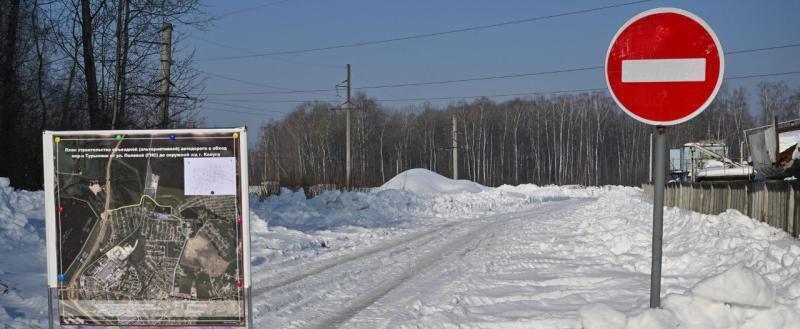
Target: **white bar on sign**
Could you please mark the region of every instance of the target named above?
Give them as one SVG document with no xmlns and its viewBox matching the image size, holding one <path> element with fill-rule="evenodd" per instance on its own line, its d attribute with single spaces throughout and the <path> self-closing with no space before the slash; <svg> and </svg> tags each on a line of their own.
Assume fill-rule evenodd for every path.
<svg viewBox="0 0 800 329">
<path fill-rule="evenodd" d="M 622 83 L 649 82 L 673 82 L 696 81 L 705 81 L 706 62 L 705 58 L 688 58 L 684 59 L 659 59 L 637 60 L 622 60 Z"/>
</svg>

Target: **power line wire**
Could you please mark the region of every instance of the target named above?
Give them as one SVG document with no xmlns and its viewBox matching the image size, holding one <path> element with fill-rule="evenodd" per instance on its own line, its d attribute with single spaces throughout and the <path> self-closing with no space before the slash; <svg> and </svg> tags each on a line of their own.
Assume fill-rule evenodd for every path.
<svg viewBox="0 0 800 329">
<path fill-rule="evenodd" d="M 789 75 L 800 74 L 800 71 L 789 71 L 785 72 L 770 73 L 762 74 L 756 74 L 737 76 L 725 78 L 722 80 L 733 80 L 744 79 L 761 77 L 780 76 Z"/>
<path fill-rule="evenodd" d="M 246 106 L 213 101 L 207 101 L 208 103 L 225 106 L 249 110 L 255 110 L 261 112 L 266 112 L 282 114 L 287 114 L 287 112 L 260 108 Z"/>
<path fill-rule="evenodd" d="M 585 66 L 587 67 L 567 68 L 557 70 L 543 71 L 525 73 L 487 76 L 469 78 L 428 81 L 388 84 L 357 87 L 352 89 L 359 90 L 393 88 L 416 86 L 434 85 L 456 83 L 502 79 L 556 74 L 585 71 L 598 70 L 603 69 L 605 66 Z M 314 90 L 287 90 L 279 92 L 247 92 L 225 93 L 210 93 L 204 94 L 217 96 L 228 95 L 250 95 L 273 94 L 310 93 L 317 93 L 329 91 L 335 91 L 335 89 L 318 89 Z M 788 44 L 765 47 L 736 50 L 725 53 L 728 55 L 735 55 L 772 50 L 800 47 L 800 43 L 791 43 Z M 287 89 L 285 88 L 277 87 L 220 75 L 208 72 L 200 71 L 208 74 L 222 77 L 226 79 L 259 86 L 267 86 L 272 88 Z"/>
<path fill-rule="evenodd" d="M 249 85 L 253 85 L 263 87 L 287 91 L 294 91 L 293 89 L 282 87 L 256 82 L 244 80 L 232 77 L 214 73 L 197 69 L 193 69 L 198 72 L 214 77 L 237 82 Z"/>
<path fill-rule="evenodd" d="M 588 92 L 601 91 L 607 91 L 607 87 L 599 88 L 575 89 L 568 90 L 535 92 L 508 93 L 504 94 L 486 94 L 482 95 L 460 96 L 439 97 L 421 98 L 409 98 L 387 99 L 375 99 L 376 102 L 412 101 L 440 100 L 476 98 L 487 97 L 504 97 L 530 95 L 550 94 L 569 93 Z M 798 74 L 800 74 L 800 71 L 789 71 L 785 72 L 780 72 L 760 74 L 755 74 L 735 76 L 722 79 L 724 80 L 733 80 L 753 78 L 761 77 L 780 76 Z"/>
<path fill-rule="evenodd" d="M 241 79 L 224 75 L 196 69 L 193 70 L 211 76 L 227 80 L 238 82 L 244 84 L 265 87 L 273 89 L 283 90 L 286 93 L 308 93 L 321 95 L 330 97 L 333 95 L 322 93 L 318 91 L 312 90 L 299 90 L 277 86 L 251 81 Z M 205 95 L 210 95 L 209 93 Z"/>
<path fill-rule="evenodd" d="M 459 79 L 434 81 L 403 83 L 369 86 L 353 88 L 357 90 L 372 89 L 393 88 L 414 86 L 431 85 L 455 83 L 477 81 L 513 78 L 532 76 L 545 75 L 563 73 L 584 71 L 602 69 L 604 66 L 593 66 L 587 67 L 565 69 L 516 74 L 501 75 Z"/>
<path fill-rule="evenodd" d="M 607 87 L 600 87 L 596 88 L 570 89 L 566 90 L 550 91 L 520 92 L 516 93 L 488 94 L 460 96 L 427 97 L 411 98 L 374 99 L 377 102 L 392 102 L 415 101 L 447 100 L 458 99 L 478 98 L 485 97 L 506 97 L 515 96 L 536 95 L 585 92 L 607 91 Z M 779 72 L 733 76 L 722 79 L 724 80 L 734 80 L 764 77 L 780 76 L 800 74 L 800 71 L 788 71 L 784 72 Z M 336 100 L 294 100 L 285 102 L 312 102 L 316 101 L 325 102 L 335 102 Z M 239 100 L 238 101 L 257 102 L 272 102 L 272 100 L 263 101 L 257 100 Z M 274 101 L 278 103 L 283 101 Z M 229 100 L 230 101 L 236 101 L 238 100 Z"/>
<path fill-rule="evenodd" d="M 248 99 L 242 99 L 220 98 L 212 98 L 208 100 L 217 101 L 229 102 L 248 103 L 295 103 L 318 102 L 331 102 L 333 103 L 342 101 L 338 99 L 316 99 L 294 100 L 270 100 Z"/>
<path fill-rule="evenodd" d="M 203 59 L 198 60 L 216 61 L 225 60 L 233 60 L 269 56 L 294 54 L 314 52 L 337 49 L 357 47 L 426 38 L 458 33 L 487 29 L 551 19 L 582 14 L 599 11 L 634 5 L 654 1 L 652 0 L 638 0 L 610 5 L 579 10 L 571 11 L 548 15 L 508 21 L 497 23 L 467 27 L 442 31 L 418 34 L 392 38 L 357 42 L 321 47 L 279 51 L 246 55 L 218 57 Z"/>
<path fill-rule="evenodd" d="M 273 56 L 267 57 L 262 57 L 267 59 L 290 63 L 299 65 L 310 66 L 326 69 L 341 69 L 341 65 L 335 65 L 324 63 L 320 63 L 304 61 L 289 59 L 283 57 Z M 206 39 L 198 36 L 191 36 L 198 40 L 224 48 L 235 50 L 240 52 L 253 55 L 258 54 L 251 50 L 246 49 L 229 45 L 215 41 Z"/>
<path fill-rule="evenodd" d="M 411 101 L 418 101 L 441 100 L 479 98 L 520 96 L 529 95 L 539 95 L 573 93 L 596 92 L 608 93 L 608 89 L 604 87 L 602 88 L 596 88 L 576 89 L 553 91 L 543 91 L 499 94 L 490 94 L 466 96 L 435 97 L 427 98 L 384 99 L 376 99 L 375 102 Z M 285 115 L 291 113 L 238 105 L 212 101 L 207 102 L 220 105 L 253 110 L 258 112 L 214 108 L 202 107 L 203 110 L 219 111 L 235 113 L 239 113 L 253 115 L 267 115 L 274 114 L 269 117 L 275 117 L 276 114 Z M 732 80 L 753 78 L 760 77 L 778 76 L 800 74 L 800 70 L 796 71 L 778 72 L 771 73 L 742 75 L 729 77 L 722 80 Z"/>
<path fill-rule="evenodd" d="M 207 110 L 214 111 L 224 112 L 237 113 L 245 114 L 258 115 L 278 115 L 274 113 L 255 112 L 226 109 L 207 107 L 206 108 L 205 106 L 200 109 L 203 111 Z"/>
<path fill-rule="evenodd" d="M 517 93 L 491 94 L 464 96 L 429 97 L 427 98 L 406 98 L 384 99 L 376 99 L 375 102 L 385 102 L 408 101 L 418 101 L 441 100 L 464 99 L 470 98 L 493 97 L 507 97 L 514 96 L 537 95 L 552 94 L 569 93 L 590 92 L 606 90 L 608 88 L 588 88 L 584 89 L 576 89 L 552 91 L 523 92 Z"/>
<path fill-rule="evenodd" d="M 239 14 L 253 11 L 259 9 L 284 3 L 289 2 L 294 0 L 279 0 L 277 1 L 270 2 L 260 5 L 241 9 L 221 14 L 214 17 L 214 18 L 219 20 L 235 15 Z"/>
<path fill-rule="evenodd" d="M 205 96 L 214 96 L 237 95 L 262 95 L 285 94 L 310 93 L 323 92 L 335 92 L 336 89 L 331 88 L 329 89 L 318 89 L 300 90 L 278 91 L 268 91 L 246 92 L 231 92 L 209 93 L 205 93 L 201 95 L 197 95 L 200 97 Z"/>
<path fill-rule="evenodd" d="M 601 65 L 599 66 L 591 66 L 574 68 L 570 68 L 548 71 L 542 71 L 526 73 L 488 76 L 469 78 L 434 81 L 412 82 L 407 83 L 387 84 L 352 88 L 358 90 L 370 89 L 391 88 L 417 86 L 456 83 L 489 80 L 545 75 L 564 73 L 595 70 L 599 70 L 605 67 Z M 787 48 L 800 47 L 800 43 L 794 43 L 767 47 L 737 50 L 725 53 L 727 55 L 734 55 L 771 50 L 783 49 Z"/>
<path fill-rule="evenodd" d="M 725 52 L 725 55 L 732 55 L 737 54 L 757 52 L 764 51 L 781 49 L 788 48 L 800 47 L 800 43 L 791 43 L 793 44 L 789 44 L 773 46 L 760 48 L 756 48 L 740 50 Z"/>
</svg>

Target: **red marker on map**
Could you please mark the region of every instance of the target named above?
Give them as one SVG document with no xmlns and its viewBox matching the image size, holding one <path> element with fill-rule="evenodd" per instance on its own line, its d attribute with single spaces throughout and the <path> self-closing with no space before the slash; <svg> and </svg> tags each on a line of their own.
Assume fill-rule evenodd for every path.
<svg viewBox="0 0 800 329">
<path fill-rule="evenodd" d="M 242 284 L 241 280 L 237 280 L 236 282 L 236 286 L 239 288 L 243 287 L 242 286 Z"/>
<path fill-rule="evenodd" d="M 58 210 L 59 213 L 63 213 L 64 212 L 64 208 L 63 207 L 59 207 Z"/>
</svg>

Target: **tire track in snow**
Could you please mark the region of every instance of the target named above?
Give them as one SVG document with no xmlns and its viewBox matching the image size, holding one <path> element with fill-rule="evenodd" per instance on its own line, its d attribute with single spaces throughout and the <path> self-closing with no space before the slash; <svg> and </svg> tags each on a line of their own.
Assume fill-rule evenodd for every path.
<svg viewBox="0 0 800 329">
<path fill-rule="evenodd" d="M 399 247 L 419 240 L 420 241 L 427 237 L 431 239 L 435 238 L 435 234 L 462 222 L 451 222 L 425 231 L 407 234 L 397 239 L 392 240 L 353 254 L 334 258 L 326 261 L 321 265 L 297 275 L 282 280 L 266 286 L 257 287 L 253 291 L 253 295 L 257 296 L 268 292 L 272 290 L 286 286 L 326 271 L 378 253 Z"/>
<path fill-rule="evenodd" d="M 321 320 L 311 327 L 323 329 L 340 327 L 360 312 L 374 303 L 396 288 L 438 263 L 437 261 L 446 259 L 449 255 L 477 247 L 470 246 L 470 242 L 477 240 L 480 236 L 493 233 L 497 224 L 531 216 L 557 208 L 564 207 L 567 201 L 544 205 L 531 210 L 510 214 L 503 214 L 469 220 L 469 223 L 495 219 L 474 228 L 415 260 L 411 265 L 393 277 L 387 279 L 379 286 L 356 298 L 351 304 Z M 458 224 L 466 224 L 463 222 L 449 223 L 448 227 Z M 437 232 L 447 227 L 441 227 Z"/>
<path fill-rule="evenodd" d="M 426 239 L 431 240 L 435 238 L 437 234 L 452 227 L 489 219 L 501 218 L 509 214 L 497 214 L 489 216 L 450 222 L 424 231 L 406 234 L 396 239 L 381 243 L 374 247 L 348 255 L 333 258 L 322 262 L 322 264 L 304 272 L 265 286 L 254 287 L 253 295 L 257 296 L 279 288 L 284 287 L 340 266 L 365 258 L 369 256 L 417 242 Z M 541 207 L 535 209 L 541 209 Z"/>
</svg>

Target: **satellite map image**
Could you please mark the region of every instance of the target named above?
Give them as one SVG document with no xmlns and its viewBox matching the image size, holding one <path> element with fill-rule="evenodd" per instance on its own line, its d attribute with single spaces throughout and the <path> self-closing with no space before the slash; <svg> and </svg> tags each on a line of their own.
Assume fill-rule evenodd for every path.
<svg viewBox="0 0 800 329">
<path fill-rule="evenodd" d="M 243 262 L 240 202 L 242 197 L 239 177 L 241 148 L 237 132 L 156 135 L 149 134 L 71 135 L 54 136 L 55 198 L 58 239 L 57 246 L 60 316 L 61 324 L 138 325 L 240 325 L 244 324 Z"/>
</svg>

